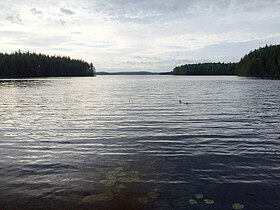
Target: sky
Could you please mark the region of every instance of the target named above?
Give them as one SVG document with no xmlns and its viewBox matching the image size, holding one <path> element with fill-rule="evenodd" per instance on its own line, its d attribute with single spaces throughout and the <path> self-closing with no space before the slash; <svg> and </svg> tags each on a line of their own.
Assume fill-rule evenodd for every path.
<svg viewBox="0 0 280 210">
<path fill-rule="evenodd" d="M 238 62 L 240 58 L 250 51 L 262 46 L 280 43 L 280 0 L 136 0 L 66 0 L 62 1 L 52 0 L 0 0 L 0 53 L 10 53 L 18 50 L 55 55 L 63 55 L 93 63 L 98 71 L 161 71 L 170 71 L 176 66 L 189 63 L 210 62 Z"/>
</svg>

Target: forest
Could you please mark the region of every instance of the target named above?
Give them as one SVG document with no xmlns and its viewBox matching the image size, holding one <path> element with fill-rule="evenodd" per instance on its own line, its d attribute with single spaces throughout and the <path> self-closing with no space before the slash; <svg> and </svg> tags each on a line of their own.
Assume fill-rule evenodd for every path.
<svg viewBox="0 0 280 210">
<path fill-rule="evenodd" d="M 179 67 L 175 67 L 173 71 L 173 75 L 236 75 L 237 70 L 237 66 L 236 63 L 200 63 L 198 64 L 189 64 L 183 65 Z"/>
<path fill-rule="evenodd" d="M 280 78 L 280 45 L 273 45 L 269 46 L 266 46 L 250 52 L 250 53 L 244 56 L 240 61 L 238 65 L 238 70 L 237 72 L 239 76 L 248 76 L 269 78 Z"/>
<path fill-rule="evenodd" d="M 242 58 L 239 63 L 210 63 L 188 64 L 176 67 L 175 67 L 173 71 L 173 75 L 228 75 L 249 76 L 253 77 L 274 78 L 280 78 L 280 45 L 272 45 L 268 46 L 254 50 L 250 52 Z"/>
<path fill-rule="evenodd" d="M 81 60 L 71 59 L 70 57 L 52 56 L 46 55 L 27 52 L 21 52 L 20 50 L 11 54 L 6 54 L 0 53 L 0 78 L 19 78 L 42 77 L 55 77 L 78 76 L 95 76 L 95 69 L 93 65 Z"/>
</svg>

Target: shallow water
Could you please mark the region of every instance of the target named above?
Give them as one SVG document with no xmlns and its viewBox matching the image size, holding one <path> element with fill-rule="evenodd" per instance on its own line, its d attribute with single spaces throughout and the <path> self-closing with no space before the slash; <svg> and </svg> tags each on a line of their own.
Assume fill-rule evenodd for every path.
<svg viewBox="0 0 280 210">
<path fill-rule="evenodd" d="M 232 209 L 232 204 L 241 203 L 249 210 L 276 210 L 280 208 L 280 80 L 259 80 L 235 77 L 184 77 L 162 76 L 99 76 L 95 78 L 64 78 L 13 80 L 0 80 L 0 209 L 160 209 L 164 210 L 183 209 Z M 106 186 L 100 181 L 105 179 L 109 172 L 120 166 L 119 161 L 124 162 L 123 172 L 136 171 L 140 173 L 137 180 L 123 183 L 125 188 L 116 193 L 116 185 Z M 99 194 L 106 192 L 114 192 L 113 198 L 101 201 L 84 202 L 86 196 Z M 205 198 L 214 200 L 215 204 L 209 205 L 202 200 L 194 197 L 195 193 L 202 193 Z M 159 197 L 152 199 L 147 196 L 147 192 L 158 191 Z M 148 203 L 139 202 L 140 197 L 148 197 Z M 194 198 L 198 204 L 191 205 L 188 200 Z M 189 104 L 179 103 L 179 99 Z"/>
</svg>

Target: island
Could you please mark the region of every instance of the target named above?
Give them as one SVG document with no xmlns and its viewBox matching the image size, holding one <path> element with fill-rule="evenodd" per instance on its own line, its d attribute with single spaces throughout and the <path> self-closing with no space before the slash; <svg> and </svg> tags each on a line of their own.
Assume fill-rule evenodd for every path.
<svg viewBox="0 0 280 210">
<path fill-rule="evenodd" d="M 72 59 L 69 57 L 63 56 L 52 56 L 46 55 L 27 52 L 22 52 L 20 51 L 9 54 L 5 53 L 6 54 L 0 53 L 0 78 L 22 78 L 45 77 L 61 77 L 84 76 L 95 76 L 95 68 L 92 63 L 88 63 L 82 60 Z"/>
</svg>

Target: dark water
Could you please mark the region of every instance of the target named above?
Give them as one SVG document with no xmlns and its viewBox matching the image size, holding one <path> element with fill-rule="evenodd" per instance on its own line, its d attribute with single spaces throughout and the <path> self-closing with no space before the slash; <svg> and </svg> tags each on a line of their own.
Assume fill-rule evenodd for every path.
<svg viewBox="0 0 280 210">
<path fill-rule="evenodd" d="M 258 80 L 234 77 L 183 77 L 161 76 L 99 76 L 95 78 L 76 78 L 16 80 L 0 80 L 0 209 L 117 209 L 121 210 L 148 209 L 176 210 L 195 209 L 208 209 L 223 210 L 232 209 L 232 203 L 243 203 L 245 210 L 280 210 L 280 81 L 272 80 Z M 107 186 L 99 181 L 106 179 L 106 174 L 117 167 L 124 172 L 135 171 L 140 174 L 136 180 L 122 183 L 124 189 L 117 191 L 114 184 Z M 101 198 L 100 201 L 85 202 L 86 196 L 104 193 L 111 193 L 108 199 Z M 215 202 L 211 205 L 205 204 L 203 200 L 194 198 L 195 193 L 202 193 L 204 197 Z M 151 191 L 160 195 L 152 199 L 146 194 Z M 139 203 L 139 197 L 146 197 L 147 204 Z M 188 202 L 192 197 L 199 203 L 192 205 Z M 188 101 L 189 105 L 181 104 L 177 100 Z"/>
</svg>

